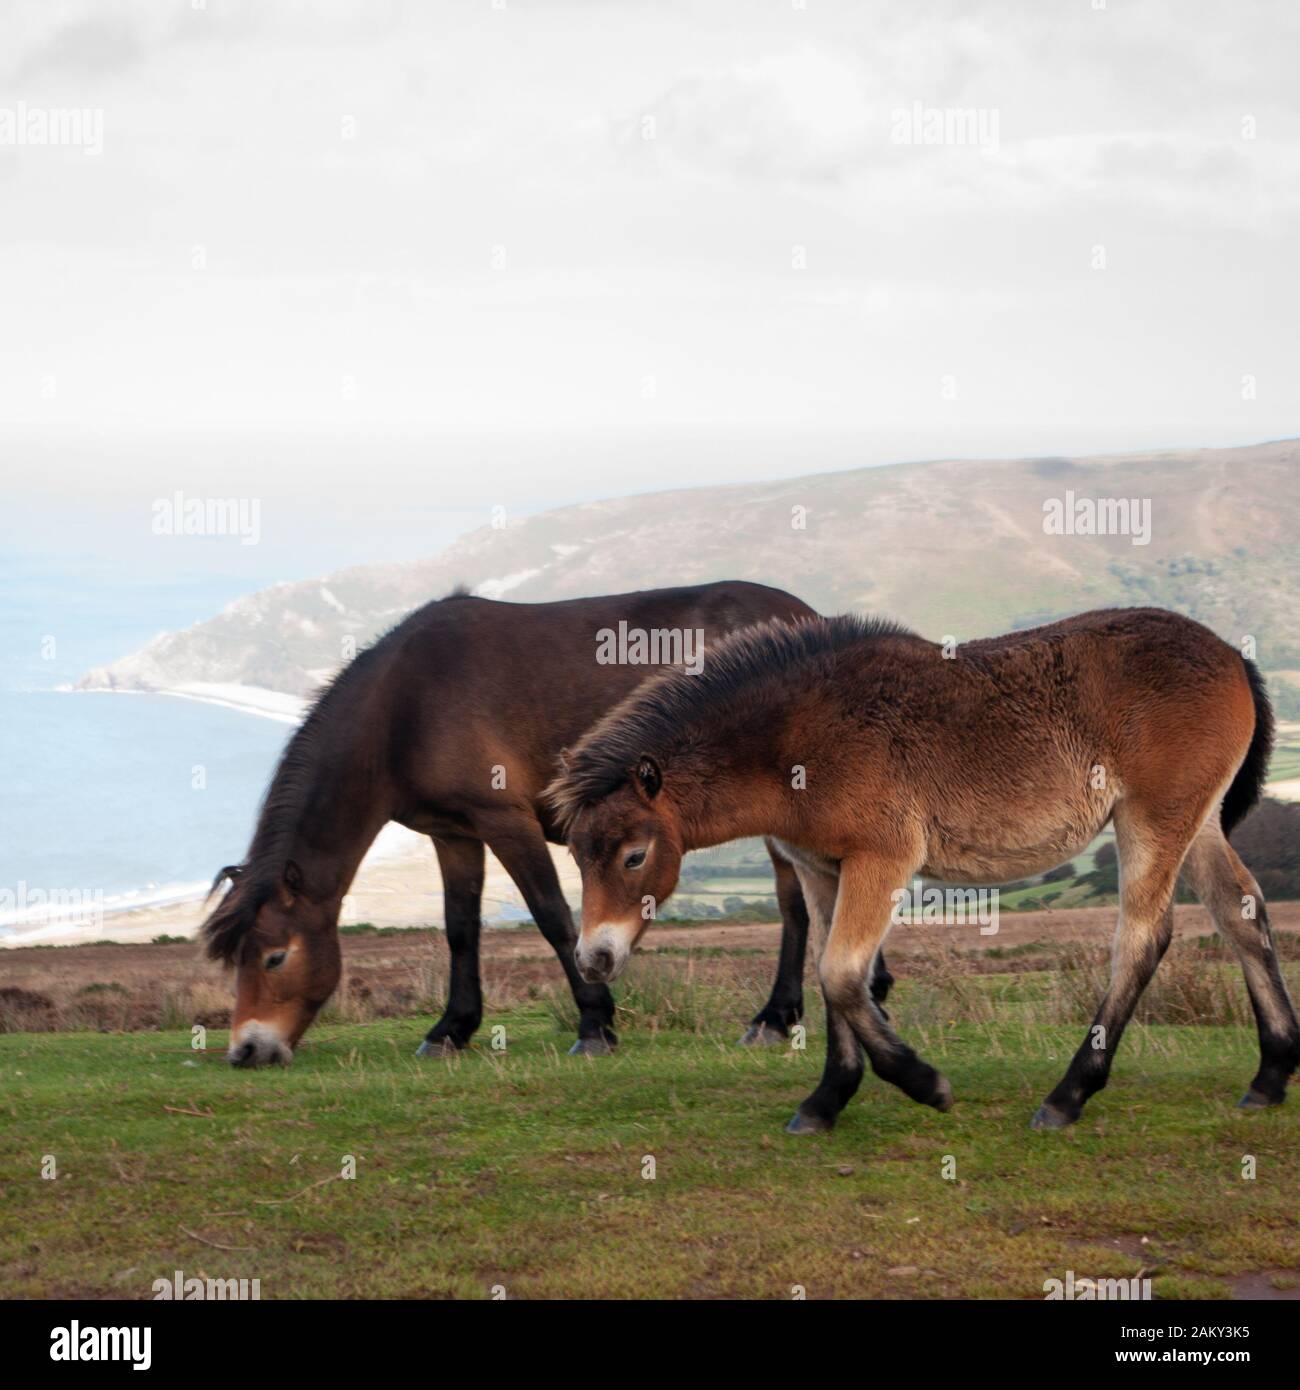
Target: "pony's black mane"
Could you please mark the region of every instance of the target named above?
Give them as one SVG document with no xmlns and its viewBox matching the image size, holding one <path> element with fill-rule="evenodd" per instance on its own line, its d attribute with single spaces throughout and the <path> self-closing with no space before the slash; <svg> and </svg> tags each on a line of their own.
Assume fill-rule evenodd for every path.
<svg viewBox="0 0 1300 1390">
<path fill-rule="evenodd" d="M 792 622 L 773 620 L 735 632 L 709 650 L 698 676 L 675 668 L 649 680 L 608 713 L 566 754 L 563 773 L 547 788 L 546 799 L 566 832 L 584 807 L 604 798 L 627 782 L 639 759 L 646 755 L 661 759 L 690 744 L 694 729 L 730 700 L 749 695 L 766 684 L 816 681 L 818 669 L 846 649 L 881 638 L 917 636 L 908 629 L 889 620 L 846 615 L 832 618 L 807 618 Z"/>
<path fill-rule="evenodd" d="M 260 909 L 279 890 L 298 830 L 312 800 L 320 771 L 322 746 L 351 694 L 364 682 L 382 638 L 347 665 L 320 691 L 305 719 L 286 745 L 263 799 L 248 854 L 243 864 L 223 868 L 213 881 L 212 894 L 227 880 L 233 885 L 202 926 L 209 957 L 231 962 Z"/>
<path fill-rule="evenodd" d="M 365 692 L 384 652 L 394 643 L 400 630 L 424 609 L 405 618 L 363 650 L 320 691 L 304 721 L 288 742 L 260 806 L 257 824 L 245 862 L 221 869 L 214 879 L 209 897 L 228 881 L 231 887 L 205 922 L 201 932 L 210 958 L 232 963 L 261 908 L 280 888 L 298 831 L 311 805 L 336 728 L 344 724 L 357 696 Z M 460 584 L 443 601 L 471 596 Z"/>
</svg>

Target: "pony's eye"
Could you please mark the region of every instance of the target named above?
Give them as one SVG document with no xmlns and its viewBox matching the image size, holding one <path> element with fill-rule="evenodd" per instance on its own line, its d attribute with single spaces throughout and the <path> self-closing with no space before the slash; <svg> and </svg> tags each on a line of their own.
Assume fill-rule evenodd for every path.
<svg viewBox="0 0 1300 1390">
<path fill-rule="evenodd" d="M 273 970 L 282 965 L 287 955 L 287 951 L 282 950 L 273 953 L 265 958 L 264 965 L 267 970 Z"/>
<path fill-rule="evenodd" d="M 624 868 L 629 870 L 639 868 L 644 864 L 646 857 L 645 849 L 634 851 L 627 856 L 624 861 Z"/>
</svg>

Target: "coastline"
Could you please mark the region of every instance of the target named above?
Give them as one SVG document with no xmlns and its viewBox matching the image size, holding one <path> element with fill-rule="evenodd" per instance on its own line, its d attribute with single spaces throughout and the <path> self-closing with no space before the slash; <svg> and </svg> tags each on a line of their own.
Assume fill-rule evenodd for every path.
<svg viewBox="0 0 1300 1390">
<path fill-rule="evenodd" d="M 32 908 L 22 917 L 0 924 L 0 951 L 33 946 L 66 946 L 102 941 L 141 943 L 162 935 L 195 938 L 208 911 L 209 879 L 120 892 L 81 910 Z M 443 926 L 443 909 L 440 873 L 429 839 L 391 821 L 384 827 L 369 850 L 344 901 L 342 924 L 371 922 L 378 926 Z M 74 694 L 165 695 L 231 709 L 294 727 L 301 723 L 311 701 L 265 688 L 218 683 L 188 682 L 157 689 L 61 689 Z M 489 853 L 484 891 L 483 916 L 485 925 L 504 925 L 529 918 L 519 890 Z M 576 901 L 580 879 L 569 855 L 552 846 L 557 870 L 566 890 Z"/>
<path fill-rule="evenodd" d="M 145 944 L 162 935 L 195 939 L 208 911 L 209 880 L 155 886 L 116 894 L 81 915 L 66 911 L 60 916 L 29 908 L 29 917 L 0 924 L 0 951 L 35 946 L 83 945 L 103 941 Z M 442 927 L 444 922 L 440 872 L 428 838 L 394 823 L 387 824 L 369 850 L 344 901 L 341 924 L 371 923 L 381 927 Z M 215 705 L 291 726 L 300 724 L 311 701 L 265 688 L 218 683 L 184 682 L 171 687 L 147 690 L 116 690 L 103 687 L 69 693 L 164 695 Z M 520 893 L 498 861 L 488 853 L 483 900 L 484 926 L 504 926 L 530 919 Z M 549 846 L 565 896 L 575 905 L 580 899 L 580 876 L 572 859 L 562 847 Z M 1269 783 L 1266 794 L 1283 800 L 1300 801 L 1300 777 Z M 1290 735 L 1300 727 L 1279 722 L 1279 730 Z"/>
<path fill-rule="evenodd" d="M 174 686 L 151 688 L 125 688 L 102 686 L 78 687 L 66 686 L 58 687 L 61 692 L 77 694 L 169 696 L 228 708 L 293 726 L 301 723 L 312 702 L 306 698 L 272 690 L 268 688 L 216 682 L 183 682 Z"/>
<path fill-rule="evenodd" d="M 149 940 L 144 929 L 152 923 L 153 934 L 194 934 L 203 919 L 211 879 L 151 884 L 145 887 L 111 892 L 92 902 L 30 906 L 0 921 L 0 950 L 36 945 L 66 945 L 98 940 Z M 53 687 L 53 694 L 166 696 L 225 708 L 296 728 L 302 721 L 311 703 L 306 699 L 266 688 L 214 682 L 181 682 L 169 687 L 149 688 L 80 687 L 66 684 Z M 403 853 L 405 847 L 382 835 L 376 843 L 379 858 Z"/>
<path fill-rule="evenodd" d="M 379 927 L 444 927 L 441 880 L 436 857 L 427 838 L 390 823 L 367 855 L 344 902 L 341 926 L 367 922 Z M 196 938 L 208 910 L 206 884 L 187 898 L 115 908 L 90 921 L 39 925 L 0 937 L 0 951 L 35 946 L 75 946 L 101 942 L 148 943 L 161 936 Z M 528 909 L 509 875 L 489 851 L 487 858 L 483 898 L 483 920 L 485 927 L 506 927 L 529 919 Z M 566 896 L 575 903 L 580 895 L 580 880 L 574 860 L 559 846 L 549 847 Z"/>
</svg>

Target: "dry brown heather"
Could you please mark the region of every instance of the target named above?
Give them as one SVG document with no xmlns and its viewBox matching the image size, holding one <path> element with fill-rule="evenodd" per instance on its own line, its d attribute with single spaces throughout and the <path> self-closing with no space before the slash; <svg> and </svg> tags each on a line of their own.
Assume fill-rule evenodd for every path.
<svg viewBox="0 0 1300 1390">
<path fill-rule="evenodd" d="M 92 945 L 8 950 L 0 954 L 0 1032 L 71 1030 L 105 1031 L 227 1026 L 231 984 L 220 968 L 204 960 L 196 942 L 142 945 Z M 1043 1022 L 1087 1021 L 1104 989 L 1115 909 L 1103 908 L 1002 914 L 997 935 L 982 938 L 974 927 L 898 927 L 889 938 L 888 953 L 900 990 L 892 1003 L 913 1018 L 983 1019 L 997 1012 L 996 1000 L 963 984 L 973 974 L 1048 972 L 1037 1010 Z M 622 1025 L 711 1031 L 740 1023 L 767 997 L 779 938 L 777 924 L 657 926 L 643 939 L 644 955 L 617 989 Z M 352 1022 L 387 1017 L 425 1018 L 440 1008 L 446 985 L 448 952 L 440 931 L 398 931 L 343 936 L 344 979 L 325 1016 Z M 1238 972 L 1199 905 L 1176 908 L 1176 941 L 1138 1012 L 1143 1022 L 1249 1024 L 1249 1008 Z M 484 977 L 488 1010 L 540 1000 L 567 1026 L 569 1002 L 554 958 L 533 928 L 484 933 Z M 1269 905 L 1293 994 L 1300 955 L 1300 901 Z M 816 988 L 810 976 L 805 995 L 812 1018 L 819 1014 Z"/>
</svg>

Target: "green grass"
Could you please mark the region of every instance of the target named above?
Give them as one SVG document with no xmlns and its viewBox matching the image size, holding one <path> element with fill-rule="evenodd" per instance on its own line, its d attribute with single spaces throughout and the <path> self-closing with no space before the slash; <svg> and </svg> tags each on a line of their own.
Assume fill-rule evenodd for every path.
<svg viewBox="0 0 1300 1390">
<path fill-rule="evenodd" d="M 152 1280 L 174 1272 L 262 1280 L 262 1296 L 489 1297 L 497 1284 L 511 1297 L 763 1297 L 884 1296 L 1041 1297 L 1047 1277 L 1152 1275 L 1157 1296 L 1219 1296 L 1244 1272 L 1300 1269 L 1300 1104 L 1248 1115 L 1232 1108 L 1255 1067 L 1255 1040 L 1246 1028 L 1136 1026 L 1125 1039 L 1111 1084 L 1072 1131 L 1034 1134 L 1026 1123 L 1081 1038 L 1081 1029 L 1031 1024 L 1047 976 L 984 976 L 976 983 L 1007 1007 L 996 1022 L 946 1023 L 916 994 L 911 1028 L 906 983 L 896 993 L 901 1031 L 952 1080 L 959 1104 L 946 1116 L 918 1106 L 870 1076 L 830 1137 L 793 1140 L 781 1128 L 821 1070 L 821 1037 L 812 1033 L 806 1051 L 737 1049 L 744 1013 L 734 998 L 684 1027 L 626 1027 L 619 1055 L 599 1060 L 566 1057 L 568 1039 L 544 1001 L 485 1019 L 481 1046 L 455 1060 L 417 1061 L 411 1054 L 422 1027 L 412 1019 L 318 1028 L 290 1069 L 251 1073 L 230 1070 L 215 1051 L 195 1057 L 184 1033 L 0 1035 L 0 1290 L 6 1295 L 150 1297 Z M 491 1025 L 505 1025 L 507 1050 L 491 1050 Z M 54 1155 L 58 1178 L 41 1179 L 42 1156 Z M 338 1179 L 346 1155 L 356 1157 L 356 1179 Z M 1258 1177 L 1242 1180 L 1244 1156 L 1254 1155 Z"/>
</svg>

